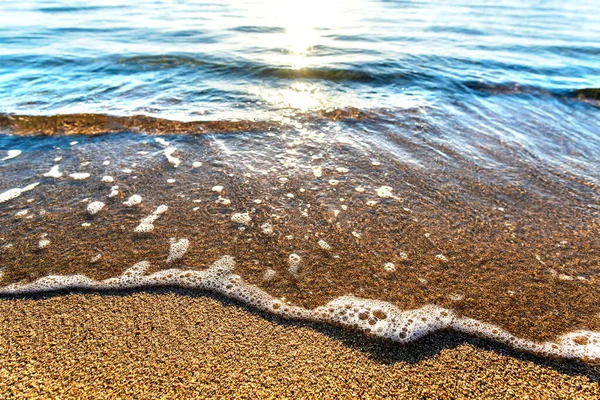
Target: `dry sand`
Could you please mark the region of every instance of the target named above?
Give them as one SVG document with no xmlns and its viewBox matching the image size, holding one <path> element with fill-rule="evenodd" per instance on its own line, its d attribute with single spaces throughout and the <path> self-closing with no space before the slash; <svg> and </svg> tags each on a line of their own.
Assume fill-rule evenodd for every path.
<svg viewBox="0 0 600 400">
<path fill-rule="evenodd" d="M 439 333 L 407 347 L 326 326 L 282 321 L 212 295 L 175 290 L 158 290 L 151 292 L 132 292 L 112 294 L 82 293 L 0 299 L 0 398 L 11 398 L 308 398 L 600 398 L 600 366 L 570 361 L 553 361 L 513 352 L 485 341 L 452 333 Z"/>
</svg>

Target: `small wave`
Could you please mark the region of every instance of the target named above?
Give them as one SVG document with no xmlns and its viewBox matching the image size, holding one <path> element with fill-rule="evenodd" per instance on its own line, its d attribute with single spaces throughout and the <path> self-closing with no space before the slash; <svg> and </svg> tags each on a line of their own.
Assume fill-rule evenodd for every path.
<svg viewBox="0 0 600 400">
<path fill-rule="evenodd" d="M 281 127 L 283 123 L 279 120 L 269 121 L 234 120 L 194 121 L 188 122 L 152 117 L 144 115 L 124 116 L 114 116 L 103 114 L 64 114 L 45 116 L 0 114 L 0 132 L 21 136 L 89 135 L 96 135 L 129 131 L 158 135 L 163 134 L 197 134 L 269 131 Z M 316 122 L 320 120 L 354 120 L 377 119 L 380 114 L 375 111 L 365 111 L 350 107 L 345 109 L 336 109 L 322 110 L 296 115 L 300 120 Z"/>
<path fill-rule="evenodd" d="M 600 332 L 580 330 L 566 333 L 555 340 L 540 343 L 518 337 L 494 325 L 470 318 L 457 316 L 452 310 L 429 304 L 414 310 L 401 310 L 389 302 L 346 296 L 339 297 L 322 306 L 310 309 L 285 303 L 260 289 L 243 281 L 241 277 L 233 273 L 235 262 L 231 256 L 224 256 L 205 270 L 184 270 L 175 268 L 146 274 L 151 265 L 146 261 L 142 261 L 129 268 L 120 276 L 97 281 L 82 275 L 61 276 L 57 275 L 43 277 L 34 282 L 26 284 L 14 284 L 0 288 L 0 295 L 24 294 L 78 289 L 107 290 L 117 290 L 150 287 L 177 287 L 212 291 L 240 301 L 272 314 L 291 319 L 321 322 L 361 331 L 371 335 L 402 343 L 413 342 L 427 335 L 444 330 L 452 330 L 487 339 L 523 351 L 543 356 L 594 361 L 600 359 Z"/>
</svg>

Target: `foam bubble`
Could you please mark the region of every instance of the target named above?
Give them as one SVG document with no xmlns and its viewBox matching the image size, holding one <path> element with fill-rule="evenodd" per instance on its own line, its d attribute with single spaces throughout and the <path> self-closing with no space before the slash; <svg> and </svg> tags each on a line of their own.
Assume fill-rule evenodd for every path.
<svg viewBox="0 0 600 400">
<path fill-rule="evenodd" d="M 126 168 L 122 169 L 122 172 L 127 174 L 131 174 L 133 171 L 133 170 L 129 168 Z"/>
<path fill-rule="evenodd" d="M 50 240 L 43 238 L 45 239 L 41 239 L 38 243 L 38 247 L 39 249 L 43 249 L 47 247 L 51 242 Z"/>
<path fill-rule="evenodd" d="M 73 173 L 69 175 L 72 179 L 79 180 L 84 180 L 90 177 L 90 173 Z"/>
<path fill-rule="evenodd" d="M 155 138 L 154 141 L 166 147 L 169 146 L 169 142 L 162 138 Z"/>
<path fill-rule="evenodd" d="M 199 162 L 197 161 L 193 163 L 192 166 L 194 168 L 198 168 L 202 166 L 202 162 Z"/>
<path fill-rule="evenodd" d="M 40 184 L 39 183 L 39 182 L 28 185 L 22 188 L 16 188 L 10 189 L 2 193 L 0 193 L 0 204 L 18 197 L 23 193 L 29 191 L 33 189 Z"/>
<path fill-rule="evenodd" d="M 336 171 L 340 173 L 345 173 L 349 172 L 349 169 L 347 168 L 342 167 L 338 167 L 337 166 Z"/>
<path fill-rule="evenodd" d="M 180 165 L 181 161 L 180 159 L 174 156 L 173 157 L 173 153 L 177 151 L 177 149 L 173 147 L 167 147 L 163 152 L 163 153 L 167 159 L 168 162 L 175 167 L 177 167 Z"/>
<path fill-rule="evenodd" d="M 111 189 L 110 193 L 108 195 L 109 199 L 110 198 L 117 196 L 119 193 L 118 188 L 119 190 L 119 186 L 112 186 Z"/>
<path fill-rule="evenodd" d="M 138 205 L 142 202 L 143 198 L 139 195 L 135 194 L 131 196 L 130 196 L 128 200 L 122 203 L 126 206 L 130 207 Z"/>
<path fill-rule="evenodd" d="M 73 146 L 77 144 L 79 142 L 77 141 L 73 141 L 68 144 L 71 146 Z"/>
<path fill-rule="evenodd" d="M 274 231 L 273 228 L 272 224 L 268 222 L 261 224 L 260 228 L 262 232 L 263 233 L 267 235 L 272 235 Z"/>
<path fill-rule="evenodd" d="M 171 184 L 176 182 L 176 180 L 172 178 L 168 178 L 170 179 L 167 179 L 167 183 L 170 183 Z"/>
<path fill-rule="evenodd" d="M 272 281 L 276 274 L 276 271 L 272 269 L 268 269 L 264 272 L 263 276 L 263 280 L 266 281 Z"/>
<path fill-rule="evenodd" d="M 87 205 L 87 210 L 90 215 L 95 215 L 105 207 L 105 203 L 104 203 L 100 201 L 95 201 Z"/>
<path fill-rule="evenodd" d="M 314 168 L 313 169 L 313 173 L 316 178 L 320 178 L 322 175 L 323 174 L 322 169 L 321 167 L 316 167 Z"/>
<path fill-rule="evenodd" d="M 452 310 L 433 305 L 426 305 L 418 309 L 401 310 L 391 303 L 349 296 L 337 297 L 323 306 L 311 310 L 285 303 L 258 288 L 245 283 L 240 276 L 233 274 L 235 263 L 231 256 L 224 256 L 205 270 L 166 269 L 146 276 L 151 263 L 142 261 L 125 270 L 121 276 L 96 281 L 83 275 L 60 276 L 50 275 L 27 284 L 17 283 L 0 288 L 0 294 L 10 294 L 44 292 L 65 289 L 85 289 L 108 290 L 155 286 L 172 286 L 210 290 L 252 305 L 259 309 L 287 318 L 323 322 L 361 330 L 369 334 L 402 343 L 411 342 L 436 331 L 453 330 L 495 341 L 523 351 L 549 356 L 580 359 L 600 360 L 600 332 L 581 330 L 566 333 L 555 340 L 541 343 L 517 337 L 497 326 L 470 318 L 457 316 Z M 290 273 L 297 274 L 300 258 L 297 254 L 290 254 Z M 265 276 L 274 276 L 268 269 Z"/>
<path fill-rule="evenodd" d="M 288 271 L 293 275 L 297 275 L 299 268 L 301 258 L 298 254 L 294 253 L 290 254 L 288 259 L 289 261 L 289 266 Z"/>
<path fill-rule="evenodd" d="M 331 179 L 327 182 L 332 186 L 337 186 L 340 182 L 339 180 Z"/>
<path fill-rule="evenodd" d="M 390 262 L 386 263 L 385 263 L 383 267 L 387 272 L 394 272 L 396 269 L 396 267 L 394 263 Z"/>
<path fill-rule="evenodd" d="M 16 217 L 22 217 L 28 214 L 28 210 L 26 209 L 22 210 L 21 210 L 16 213 L 15 214 Z"/>
<path fill-rule="evenodd" d="M 59 178 L 63 176 L 63 172 L 62 174 L 59 170 L 59 165 L 54 165 L 49 171 L 43 174 L 44 178 L 45 177 Z"/>
<path fill-rule="evenodd" d="M 1 159 L 3 161 L 15 158 L 22 154 L 22 151 L 17 149 L 12 149 L 14 150 L 8 150 L 7 152 L 7 156 Z"/>
<path fill-rule="evenodd" d="M 214 186 L 210 189 L 213 191 L 219 193 L 221 193 L 224 188 L 225 187 L 221 186 L 217 185 L 218 186 Z"/>
<path fill-rule="evenodd" d="M 229 199 L 219 196 L 217 200 L 215 202 L 219 204 L 226 205 L 230 205 L 231 203 L 231 201 Z"/>
<path fill-rule="evenodd" d="M 324 240 L 320 240 L 319 239 L 318 244 L 323 250 L 331 250 L 331 246 L 325 241 Z"/>
<path fill-rule="evenodd" d="M 382 198 L 394 198 L 394 196 L 392 193 L 392 188 L 388 186 L 382 186 L 376 190 L 377 194 L 377 195 Z"/>
<path fill-rule="evenodd" d="M 244 225 L 248 225 L 251 221 L 251 218 L 248 212 L 243 212 L 245 213 L 236 213 L 232 215 L 231 220 L 232 221 L 238 224 Z"/>
<path fill-rule="evenodd" d="M 105 183 L 112 183 L 114 182 L 114 178 L 111 176 L 110 176 L 106 175 L 108 176 L 103 176 L 102 180 L 101 181 Z"/>
<path fill-rule="evenodd" d="M 106 166 L 110 165 L 110 161 L 109 160 L 105 160 L 102 164 L 102 165 Z"/>
<path fill-rule="evenodd" d="M 153 213 L 146 217 L 141 220 L 139 225 L 133 230 L 137 233 L 148 233 L 154 231 L 154 222 L 164 213 L 168 210 L 168 206 L 164 205 L 160 205 Z"/>
<path fill-rule="evenodd" d="M 166 262 L 169 263 L 182 258 L 187 251 L 189 247 L 189 240 L 185 238 L 178 240 L 174 238 L 170 238 L 170 243 L 169 254 Z"/>
</svg>

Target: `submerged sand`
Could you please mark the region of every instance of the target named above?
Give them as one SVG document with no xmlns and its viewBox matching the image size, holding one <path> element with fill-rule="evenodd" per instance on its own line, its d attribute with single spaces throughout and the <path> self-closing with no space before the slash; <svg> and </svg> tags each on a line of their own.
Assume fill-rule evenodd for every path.
<svg viewBox="0 0 600 400">
<path fill-rule="evenodd" d="M 365 337 L 357 333 L 310 323 L 292 323 L 253 311 L 240 304 L 202 293 L 167 289 L 148 292 L 59 294 L 0 299 L 0 397 L 5 398 L 204 398 L 341 398 L 598 398 L 600 394 L 600 366 L 565 360 L 547 360 L 516 352 L 485 341 L 450 332 L 441 332 L 407 346 Z"/>
</svg>

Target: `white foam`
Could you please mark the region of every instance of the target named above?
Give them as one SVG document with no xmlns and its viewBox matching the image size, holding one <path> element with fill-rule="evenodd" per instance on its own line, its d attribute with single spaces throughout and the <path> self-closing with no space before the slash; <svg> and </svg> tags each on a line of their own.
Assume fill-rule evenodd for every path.
<svg viewBox="0 0 600 400">
<path fill-rule="evenodd" d="M 47 247 L 51 242 L 50 240 L 46 239 L 41 239 L 38 243 L 38 247 L 39 249 L 43 249 Z"/>
<path fill-rule="evenodd" d="M 202 162 L 199 162 L 197 161 L 192 164 L 192 168 L 198 168 L 202 166 Z"/>
<path fill-rule="evenodd" d="M 169 263 L 182 258 L 187 251 L 189 247 L 189 240 L 185 238 L 178 240 L 174 238 L 170 238 L 170 243 L 169 254 L 166 262 Z"/>
<path fill-rule="evenodd" d="M 322 169 L 321 167 L 316 167 L 314 168 L 313 169 L 313 173 L 316 178 L 320 178 L 322 175 L 323 174 Z"/>
<path fill-rule="evenodd" d="M 84 180 L 90 177 L 90 173 L 75 173 L 68 175 L 72 178 L 76 180 Z"/>
<path fill-rule="evenodd" d="M 276 271 L 272 269 L 268 269 L 264 272 L 263 276 L 263 280 L 266 281 L 270 281 L 275 277 L 276 273 Z"/>
<path fill-rule="evenodd" d="M 22 210 L 21 210 L 16 213 L 15 214 L 16 217 L 23 217 L 27 215 L 28 214 L 28 210 L 26 209 Z"/>
<path fill-rule="evenodd" d="M 1 159 L 3 161 L 15 158 L 22 154 L 22 151 L 17 149 L 7 150 L 7 156 Z"/>
<path fill-rule="evenodd" d="M 122 203 L 126 206 L 130 207 L 138 205 L 142 202 L 143 198 L 139 195 L 135 194 L 131 196 L 130 196 L 128 200 Z"/>
<path fill-rule="evenodd" d="M 396 267 L 394 263 L 390 262 L 386 263 L 385 263 L 383 267 L 387 272 L 394 272 L 396 269 Z"/>
<path fill-rule="evenodd" d="M 29 191 L 33 189 L 40 184 L 39 183 L 39 182 L 28 185 L 22 188 L 16 188 L 10 189 L 2 193 L 0 193 L 0 204 L 18 197 L 23 193 Z"/>
<path fill-rule="evenodd" d="M 99 201 L 95 201 L 87 205 L 87 210 L 90 215 L 95 215 L 105 207 L 105 203 Z"/>
<path fill-rule="evenodd" d="M 218 186 L 214 186 L 210 189 L 213 191 L 219 193 L 221 193 L 224 188 L 225 187 L 221 186 L 217 185 Z"/>
<path fill-rule="evenodd" d="M 114 178 L 111 176 L 110 176 L 106 175 L 108 176 L 103 176 L 102 180 L 101 181 L 105 183 L 112 183 L 114 182 Z"/>
<path fill-rule="evenodd" d="M 289 262 L 289 266 L 288 271 L 293 275 L 297 275 L 299 269 L 301 258 L 298 254 L 294 253 L 291 253 L 288 258 Z"/>
<path fill-rule="evenodd" d="M 77 144 L 79 142 L 77 141 L 73 141 L 68 144 L 71 146 L 73 146 Z"/>
<path fill-rule="evenodd" d="M 230 205 L 231 203 L 231 201 L 229 199 L 219 196 L 217 200 L 215 202 L 219 204 L 226 205 Z"/>
<path fill-rule="evenodd" d="M 272 224 L 268 222 L 261 224 L 260 228 L 263 234 L 270 235 L 272 235 L 274 231 L 273 228 Z"/>
<path fill-rule="evenodd" d="M 167 159 L 167 161 L 175 167 L 177 167 L 180 165 L 181 161 L 180 159 L 174 156 L 173 157 L 173 153 L 177 151 L 177 149 L 173 147 L 167 147 L 163 152 L 163 153 Z"/>
<path fill-rule="evenodd" d="M 392 193 L 392 188 L 388 186 L 382 186 L 376 190 L 377 194 L 377 195 L 382 198 L 394 198 L 394 196 Z"/>
<path fill-rule="evenodd" d="M 45 177 L 59 178 L 63 176 L 63 173 L 59 171 L 59 165 L 54 165 L 49 171 L 43 174 L 44 178 Z"/>
<path fill-rule="evenodd" d="M 110 165 L 110 161 L 108 160 L 104 160 L 106 161 L 103 161 L 102 165 L 106 166 Z"/>
<path fill-rule="evenodd" d="M 162 138 L 155 138 L 154 141 L 166 147 L 169 146 L 169 142 Z"/>
<path fill-rule="evenodd" d="M 466 333 L 504 344 L 516 349 L 545 356 L 592 360 L 600 360 L 600 332 L 578 330 L 561 335 L 554 341 L 540 343 L 517 337 L 494 325 L 470 318 L 457 316 L 452 310 L 433 305 L 425 305 L 419 309 L 401 310 L 391 303 L 349 296 L 339 297 L 322 306 L 311 310 L 289 304 L 243 281 L 241 277 L 233 273 L 235 262 L 231 256 L 224 256 L 205 270 L 168 269 L 146 275 L 151 263 L 142 261 L 125 270 L 121 276 L 98 281 L 82 275 L 61 276 L 55 275 L 47 276 L 30 283 L 22 284 L 17 283 L 0 288 L 0 294 L 36 293 L 68 289 L 84 289 L 107 290 L 162 286 L 171 286 L 212 291 L 250 304 L 257 308 L 285 318 L 323 322 L 361 330 L 372 335 L 403 343 L 411 342 L 436 331 L 449 330 Z M 290 257 L 290 273 L 295 265 L 294 276 L 301 258 L 293 253 Z M 264 277 L 275 276 L 268 269 Z"/>
<path fill-rule="evenodd" d="M 167 179 L 167 183 L 171 184 L 176 182 L 176 180 L 172 178 L 168 178 L 170 179 Z"/>
<path fill-rule="evenodd" d="M 319 239 L 318 244 L 323 250 L 331 250 L 331 246 L 325 241 L 324 240 L 320 240 Z"/>
<path fill-rule="evenodd" d="M 243 212 L 245 213 L 236 213 L 232 215 L 231 220 L 236 223 L 239 224 L 243 225 L 247 225 L 251 222 L 251 218 L 248 212 Z"/>
<path fill-rule="evenodd" d="M 117 196 L 119 193 L 119 186 L 112 186 L 111 189 L 110 193 L 108 195 L 109 199 L 110 198 Z"/>
<path fill-rule="evenodd" d="M 161 215 L 167 211 L 168 207 L 165 205 L 161 205 L 151 214 L 141 220 L 139 225 L 135 229 L 135 233 L 148 233 L 154 231 L 154 223 L 159 217 Z"/>
</svg>

